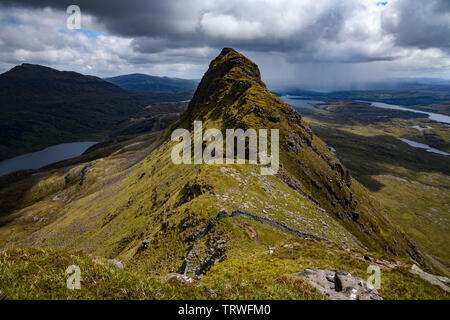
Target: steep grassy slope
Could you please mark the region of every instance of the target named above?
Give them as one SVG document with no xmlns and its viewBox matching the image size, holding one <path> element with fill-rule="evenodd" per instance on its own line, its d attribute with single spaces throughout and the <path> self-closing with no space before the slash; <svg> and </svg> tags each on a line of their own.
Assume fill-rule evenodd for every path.
<svg viewBox="0 0 450 320">
<path fill-rule="evenodd" d="M 369 262 L 363 259 L 363 251 L 377 259 L 392 260 L 393 254 L 401 261 L 396 268 L 383 271 L 386 286 L 381 293 L 389 298 L 448 298 L 443 291 L 408 273 L 406 269 L 411 257 L 420 262 L 421 258 L 401 232 L 389 222 L 382 208 L 361 185 L 357 183 L 323 142 L 313 134 L 297 112 L 269 92 L 259 77 L 259 71 L 254 63 L 231 49 L 225 49 L 211 64 L 187 110 L 173 126 L 159 136 L 155 133 L 136 137 L 120 143 L 109 152 L 96 149 L 100 157 L 89 157 L 89 152 L 77 161 L 43 169 L 35 174 L 4 185 L 0 192 L 0 248 L 10 252 L 18 247 L 49 247 L 81 250 L 92 255 L 121 260 L 129 271 L 139 275 L 160 278 L 174 271 L 201 280 L 215 292 L 215 298 L 271 298 L 312 299 L 323 298 L 312 287 L 288 275 L 308 267 L 313 268 L 345 269 L 363 277 Z M 173 128 L 185 127 L 192 129 L 192 120 L 203 120 L 204 128 L 280 128 L 281 169 L 277 176 L 261 176 L 258 165 L 175 165 L 171 160 L 171 149 L 176 144 L 168 139 Z M 6 271 L 3 277 L 12 277 Z"/>
<path fill-rule="evenodd" d="M 280 130 L 280 161 L 283 166 L 278 175 L 280 179 L 321 206 L 325 210 L 333 215 L 365 245 L 371 249 L 383 251 L 401 255 L 407 253 L 420 262 L 421 258 L 413 247 L 389 220 L 383 209 L 358 182 L 354 180 L 327 146 L 313 133 L 295 110 L 276 96 L 269 92 L 260 78 L 259 69 L 255 64 L 232 49 L 224 49 L 221 53 L 211 64 L 189 105 L 188 110 L 172 128 L 185 127 L 192 130 L 193 120 L 203 120 L 205 127 L 216 127 L 223 130 L 227 128 L 276 128 Z"/>
<path fill-rule="evenodd" d="M 210 297 L 210 293 L 203 287 L 193 284 L 183 283 L 175 279 L 167 281 L 115 268 L 104 259 L 98 258 L 75 251 L 47 249 L 15 249 L 7 251 L 0 252 L 0 299 L 118 299 L 205 299 Z M 77 290 L 70 290 L 65 286 L 68 276 L 64 273 L 71 264 L 79 267 L 81 272 L 81 288 Z"/>
</svg>

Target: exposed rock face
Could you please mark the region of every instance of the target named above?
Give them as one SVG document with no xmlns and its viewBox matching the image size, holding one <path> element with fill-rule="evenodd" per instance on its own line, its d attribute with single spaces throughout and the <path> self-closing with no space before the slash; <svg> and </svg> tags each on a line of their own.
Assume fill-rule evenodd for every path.
<svg viewBox="0 0 450 320">
<path fill-rule="evenodd" d="M 324 240 L 328 240 L 313 234 L 302 232 L 289 227 L 284 224 L 278 222 L 264 217 L 249 213 L 237 210 L 232 211 L 232 216 L 239 216 L 252 219 L 261 223 L 269 225 L 276 228 L 288 233 L 295 235 L 303 239 L 310 240 L 319 241 Z"/>
<path fill-rule="evenodd" d="M 218 213 L 218 215 L 213 217 L 209 219 L 207 223 L 198 233 L 191 236 L 188 240 L 194 240 L 194 241 L 199 239 L 206 235 L 214 226 L 219 219 L 222 218 L 227 217 L 228 215 L 226 211 L 222 211 Z"/>
<path fill-rule="evenodd" d="M 353 277 L 350 273 L 343 271 L 334 272 L 334 271 L 315 269 L 305 269 L 304 271 L 292 275 L 306 280 L 315 287 L 328 298 L 332 300 L 382 300 L 382 298 L 375 288 L 374 288 L 361 278 Z"/>
<path fill-rule="evenodd" d="M 184 272 L 184 276 L 190 275 L 194 275 L 198 278 L 202 278 L 209 270 L 212 266 L 226 259 L 225 252 L 226 252 L 225 241 L 221 239 L 215 241 L 211 239 L 208 242 L 208 248 L 206 252 L 199 252 L 196 250 L 197 246 L 195 244 L 188 254 L 185 259 L 186 264 Z M 193 261 L 198 261 L 198 257 L 202 259 L 198 264 Z M 203 258 L 199 257 L 203 256 Z"/>
<path fill-rule="evenodd" d="M 197 247 L 197 243 L 194 244 L 185 259 L 185 264 L 184 275 L 195 275 L 199 278 L 202 278 L 209 270 L 212 266 L 226 259 L 225 252 L 226 252 L 225 241 L 221 239 L 215 240 L 210 238 L 206 242 L 208 248 L 206 252 L 198 252 Z M 188 237 L 187 241 L 198 241 L 210 232 L 214 227 L 219 219 L 222 218 L 228 217 L 228 214 L 224 209 L 215 216 L 210 218 L 202 229 L 197 233 Z M 201 259 L 201 261 L 197 260 Z"/>
<path fill-rule="evenodd" d="M 433 284 L 438 286 L 447 292 L 450 292 L 450 288 L 446 285 L 443 283 L 450 283 L 450 279 L 446 277 L 442 277 L 433 275 L 426 272 L 420 269 L 417 265 L 413 264 L 410 270 L 410 272 L 419 276 L 423 279 Z"/>
</svg>

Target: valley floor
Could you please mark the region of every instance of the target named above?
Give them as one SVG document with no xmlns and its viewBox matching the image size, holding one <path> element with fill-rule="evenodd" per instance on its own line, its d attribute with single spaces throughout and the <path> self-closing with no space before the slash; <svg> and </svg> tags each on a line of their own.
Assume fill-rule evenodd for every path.
<svg viewBox="0 0 450 320">
<path fill-rule="evenodd" d="M 409 146 L 398 139 L 403 138 L 428 144 L 449 151 L 450 133 L 448 126 L 422 118 L 408 119 L 391 118 L 376 121 L 367 118 L 368 108 L 361 104 L 357 107 L 361 109 L 357 114 L 350 114 L 348 109 L 351 104 L 341 103 L 319 106 L 318 110 L 300 109 L 315 133 L 335 149 L 339 158 L 358 180 L 364 184 L 389 211 L 395 221 L 416 243 L 428 256 L 429 260 L 439 272 L 449 275 L 450 265 L 450 199 L 450 165 L 449 157 Z M 430 129 L 418 130 L 417 127 Z M 375 111 L 371 110 L 371 117 Z"/>
</svg>

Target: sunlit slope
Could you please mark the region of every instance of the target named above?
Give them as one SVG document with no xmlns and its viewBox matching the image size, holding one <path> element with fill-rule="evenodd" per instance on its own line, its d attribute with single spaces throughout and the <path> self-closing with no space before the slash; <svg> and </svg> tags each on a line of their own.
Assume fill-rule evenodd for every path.
<svg viewBox="0 0 450 320">
<path fill-rule="evenodd" d="M 139 136 L 124 142 L 111 152 L 73 164 L 51 168 L 3 186 L 0 193 L 4 210 L 0 218 L 0 248 L 7 249 L 18 247 L 52 247 L 62 249 L 77 249 L 98 256 L 117 259 L 123 262 L 126 270 L 162 278 L 172 271 L 203 280 L 220 293 L 218 297 L 245 298 L 318 298 L 309 286 L 300 288 L 285 276 L 308 267 L 350 271 L 362 276 L 370 262 L 361 260 L 363 251 L 381 259 L 397 258 L 409 264 L 411 258 L 420 263 L 421 257 L 401 231 L 390 222 L 384 209 L 349 173 L 323 142 L 314 135 L 298 113 L 267 90 L 254 63 L 231 49 L 225 49 L 211 64 L 187 110 L 173 126 L 159 136 L 155 133 Z M 204 131 L 208 128 L 280 129 L 280 169 L 277 175 L 262 176 L 258 165 L 204 165 L 174 164 L 171 160 L 171 151 L 176 142 L 170 141 L 170 133 L 177 128 L 188 128 L 191 132 L 194 119 L 203 121 Z M 407 265 L 387 271 L 392 285 L 383 293 L 389 297 L 407 282 L 418 280 L 407 273 Z M 426 298 L 432 295 L 420 280 L 413 291 L 405 291 L 397 297 Z M 241 264 L 248 272 L 248 283 L 236 275 Z M 220 286 L 228 278 L 239 290 Z M 11 203 L 12 194 L 17 194 L 17 203 Z M 268 273 L 259 273 L 264 264 Z M 233 270 L 234 276 L 226 272 L 227 267 Z"/>
<path fill-rule="evenodd" d="M 388 215 L 379 203 L 371 196 L 369 192 L 350 176 L 349 172 L 323 142 L 310 129 L 295 110 L 269 91 L 261 80 L 258 67 L 251 61 L 232 49 L 224 49 L 218 57 L 212 61 L 186 111 L 172 128 L 185 127 L 192 131 L 193 120 L 202 120 L 205 127 L 215 127 L 224 130 L 228 128 L 263 128 L 280 129 L 280 160 L 282 167 L 276 177 L 314 201 L 322 208 L 335 217 L 366 246 L 372 249 L 400 255 L 408 254 L 420 262 L 421 258 L 404 236 L 388 219 Z"/>
</svg>

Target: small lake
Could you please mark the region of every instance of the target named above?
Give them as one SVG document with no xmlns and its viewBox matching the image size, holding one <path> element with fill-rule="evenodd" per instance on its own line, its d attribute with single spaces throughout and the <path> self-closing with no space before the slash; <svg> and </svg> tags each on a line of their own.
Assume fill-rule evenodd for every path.
<svg viewBox="0 0 450 320">
<path fill-rule="evenodd" d="M 38 169 L 44 166 L 63 160 L 79 156 L 91 146 L 98 142 L 74 142 L 72 143 L 67 143 L 51 146 L 40 151 L 29 153 L 5 160 L 0 162 L 0 176 L 20 170 L 33 169 Z"/>
<path fill-rule="evenodd" d="M 294 96 L 287 95 L 279 97 L 281 98 L 281 99 L 292 106 L 300 108 L 317 109 L 316 107 L 311 104 L 313 103 L 324 103 L 323 101 L 315 100 L 309 100 L 299 96 Z"/>
<path fill-rule="evenodd" d="M 422 111 L 417 110 L 403 107 L 404 106 L 393 105 L 380 102 L 362 101 L 361 102 L 369 103 L 374 107 L 382 108 L 387 109 L 393 109 L 397 110 L 408 111 L 428 115 L 429 119 L 439 122 L 447 124 L 450 124 L 450 116 L 448 116 L 441 114 Z"/>
<path fill-rule="evenodd" d="M 406 143 L 411 146 L 418 148 L 425 149 L 426 151 L 444 155 L 446 156 L 450 156 L 450 153 L 447 153 L 443 151 L 433 148 L 425 144 L 420 143 L 406 139 L 402 138 L 400 138 L 398 139 Z"/>
</svg>

